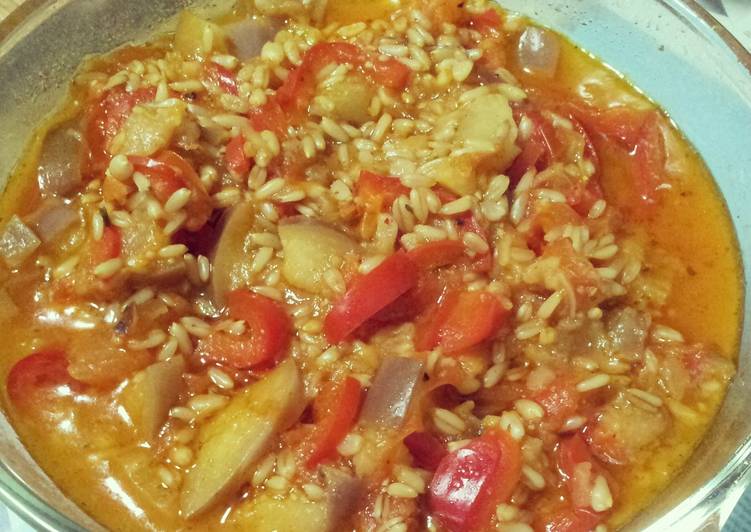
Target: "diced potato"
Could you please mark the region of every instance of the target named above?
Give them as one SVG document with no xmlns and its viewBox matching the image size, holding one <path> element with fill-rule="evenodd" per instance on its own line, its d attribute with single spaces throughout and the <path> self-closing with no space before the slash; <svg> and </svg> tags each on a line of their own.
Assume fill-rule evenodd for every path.
<svg viewBox="0 0 751 532">
<path fill-rule="evenodd" d="M 346 254 L 354 252 L 357 248 L 355 242 L 344 234 L 325 225 L 302 218 L 295 218 L 279 225 L 279 233 L 284 252 L 284 260 L 282 266 L 282 274 L 291 285 L 315 293 L 319 293 L 325 290 L 324 273 L 331 268 L 337 268 L 342 262 Z"/>
<path fill-rule="evenodd" d="M 499 94 L 487 94 L 475 98 L 458 110 L 459 116 L 459 122 L 456 132 L 456 138 L 462 141 L 466 147 L 478 147 L 478 153 L 493 153 L 498 167 L 505 168 L 512 163 L 519 150 L 515 143 L 518 133 L 507 98 Z"/>
<path fill-rule="evenodd" d="M 475 172 L 475 157 L 468 155 L 455 157 L 444 157 L 433 160 L 421 167 L 421 172 L 449 190 L 461 196 L 475 193 L 477 187 L 477 176 Z"/>
<path fill-rule="evenodd" d="M 26 225 L 21 220 L 18 216 L 13 215 L 8 222 L 0 235 L 0 254 L 7 265 L 12 268 L 19 266 L 34 253 L 41 244 L 40 240 L 34 232 Z"/>
<path fill-rule="evenodd" d="M 221 500 L 235 490 L 245 481 L 249 471 L 256 462 L 269 451 L 280 432 L 286 429 L 298 419 L 305 407 L 304 384 L 293 359 L 286 359 L 258 381 L 241 390 L 219 414 L 201 428 L 195 465 L 186 475 L 181 494 L 181 510 L 183 515 L 189 518 L 202 512 Z"/>
<path fill-rule="evenodd" d="M 184 386 L 182 375 L 185 370 L 185 363 L 182 357 L 177 356 L 165 361 L 157 362 L 135 375 L 123 392 L 123 405 L 133 421 L 141 437 L 150 440 L 157 436 L 168 415 L 169 409 L 173 406 Z"/>
<path fill-rule="evenodd" d="M 320 94 L 330 100 L 334 105 L 331 115 L 338 120 L 348 122 L 359 127 L 371 119 L 368 109 L 375 92 L 374 87 L 358 74 L 350 74 L 338 82 L 326 87 Z"/>
<path fill-rule="evenodd" d="M 254 209 L 250 203 L 242 203 L 234 207 L 226 216 L 220 237 L 216 246 L 212 262 L 213 266 L 212 277 L 212 292 L 214 301 L 219 305 L 223 304 L 226 293 L 234 289 L 247 285 L 253 276 L 250 267 L 251 260 L 248 237 L 253 225 Z"/>
<path fill-rule="evenodd" d="M 233 515 L 233 522 L 246 532 L 264 532 L 268 531 L 283 532 L 296 532 L 303 529 L 307 532 L 327 532 L 333 529 L 328 520 L 328 506 L 326 501 L 311 501 L 301 492 L 294 490 L 282 499 L 274 497 L 267 492 L 261 493 L 239 507 Z"/>
<path fill-rule="evenodd" d="M 165 106 L 145 105 L 137 105 L 128 117 L 120 131 L 111 142 L 110 151 L 114 154 L 149 156 L 168 146 L 175 132 L 181 124 L 186 112 L 186 105 L 182 102 L 175 102 L 174 104 Z"/>
<path fill-rule="evenodd" d="M 217 25 L 199 17 L 189 11 L 183 11 L 179 18 L 175 36 L 175 49 L 184 56 L 201 58 L 206 56 L 213 51 L 221 53 L 226 53 L 227 49 L 226 37 L 223 30 Z"/>
</svg>

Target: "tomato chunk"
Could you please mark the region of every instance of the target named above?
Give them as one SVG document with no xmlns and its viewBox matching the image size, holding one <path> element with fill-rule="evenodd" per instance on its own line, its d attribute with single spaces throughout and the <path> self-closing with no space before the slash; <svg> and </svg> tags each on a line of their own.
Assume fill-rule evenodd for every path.
<svg viewBox="0 0 751 532">
<path fill-rule="evenodd" d="M 341 380 L 329 382 L 321 391 L 314 401 L 314 415 L 316 423 L 307 443 L 308 453 L 306 460 L 306 467 L 311 468 L 334 455 L 337 447 L 354 425 L 361 405 L 362 395 L 360 383 L 354 378 L 348 376 Z"/>
<path fill-rule="evenodd" d="M 251 163 L 244 150 L 245 140 L 244 136 L 242 134 L 232 138 L 227 144 L 224 158 L 227 169 L 236 176 L 244 176 L 250 171 Z"/>
<path fill-rule="evenodd" d="M 242 335 L 233 335 L 223 331 L 217 331 L 199 340 L 196 350 L 198 355 L 212 361 L 226 364 L 239 369 L 247 369 L 251 368 L 264 369 L 275 366 L 284 356 L 291 338 L 292 330 L 291 320 L 279 303 L 267 297 L 242 289 L 230 292 L 226 297 L 231 319 L 246 321 L 246 332 Z"/>
<path fill-rule="evenodd" d="M 435 307 L 429 310 L 419 322 L 414 346 L 419 350 L 429 350 L 441 346 L 446 354 L 454 354 L 474 346 L 490 338 L 505 322 L 510 313 L 502 306 L 496 296 L 486 292 L 474 292 L 452 291 L 445 295 Z"/>
<path fill-rule="evenodd" d="M 426 270 L 431 270 L 456 263 L 465 256 L 463 243 L 457 240 L 443 240 L 439 241 L 435 241 L 420 245 L 407 253 L 410 258 L 419 268 Z"/>
<path fill-rule="evenodd" d="M 602 520 L 601 516 L 589 510 L 583 509 L 564 508 L 547 515 L 539 517 L 535 522 L 536 526 L 535 529 L 547 532 L 592 532 Z"/>
<path fill-rule="evenodd" d="M 400 251 L 392 255 L 370 272 L 356 279 L 349 288 L 343 297 L 336 302 L 325 318 L 324 330 L 327 340 L 334 344 L 344 340 L 361 325 L 370 318 L 417 284 L 418 278 L 417 266 L 407 257 L 406 253 Z"/>
<path fill-rule="evenodd" d="M 486 529 L 496 509 L 497 505 L 509 499 L 520 479 L 522 460 L 519 445 L 508 433 L 499 429 L 490 429 L 464 447 L 446 455 L 440 463 L 430 484 L 428 502 L 431 511 L 449 531 L 471 532 Z"/>
<path fill-rule="evenodd" d="M 96 265 L 106 261 L 120 257 L 122 249 L 122 239 L 120 230 L 116 227 L 107 225 L 104 229 L 101 239 L 94 242 L 92 250 L 92 262 Z"/>
<path fill-rule="evenodd" d="M 285 136 L 288 123 L 288 119 L 279 103 L 279 98 L 270 98 L 264 105 L 251 109 L 248 116 L 252 127 L 257 131 L 269 130 L 275 133 L 280 140 Z"/>
<path fill-rule="evenodd" d="M 207 79 L 223 91 L 233 95 L 239 95 L 236 76 L 232 71 L 215 63 L 211 62 L 205 65 Z"/>
<path fill-rule="evenodd" d="M 68 368 L 69 363 L 65 351 L 58 349 L 47 349 L 30 354 L 16 363 L 9 372 L 7 379 L 7 391 L 12 402 L 19 407 L 27 407 L 41 399 L 54 388 L 66 385 L 74 389 L 79 389 L 84 385 L 69 375 Z"/>
<path fill-rule="evenodd" d="M 128 157 L 135 169 L 148 177 L 154 195 L 160 202 L 165 203 L 179 188 L 189 188 L 191 195 L 186 211 L 188 215 L 184 226 L 190 231 L 197 231 L 201 229 L 211 216 L 213 209 L 211 200 L 203 183 L 190 162 L 175 152 L 166 149 L 155 158 L 132 156 Z"/>
<path fill-rule="evenodd" d="M 356 183 L 356 193 L 359 200 L 366 205 L 372 205 L 377 204 L 379 211 L 381 207 L 390 208 L 394 201 L 401 195 L 409 196 L 410 189 L 402 185 L 398 178 L 394 177 L 383 176 L 363 169 Z"/>
<path fill-rule="evenodd" d="M 157 93 L 155 88 L 142 88 L 129 94 L 122 85 L 116 87 L 105 93 L 93 107 L 87 118 L 86 132 L 85 136 L 89 150 L 89 171 L 94 178 L 103 176 L 111 157 L 109 150 L 109 143 L 115 137 L 135 106 L 141 103 L 152 101 Z"/>
</svg>

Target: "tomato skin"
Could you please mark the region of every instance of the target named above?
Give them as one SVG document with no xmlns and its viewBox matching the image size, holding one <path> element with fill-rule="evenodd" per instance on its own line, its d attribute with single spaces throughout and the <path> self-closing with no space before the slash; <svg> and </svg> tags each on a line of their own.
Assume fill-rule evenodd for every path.
<svg viewBox="0 0 751 532">
<path fill-rule="evenodd" d="M 265 104 L 259 107 L 256 107 L 250 110 L 248 116 L 252 127 L 257 131 L 269 130 L 275 133 L 280 140 L 286 136 L 286 132 L 288 119 L 279 103 L 279 97 L 275 98 L 269 98 Z"/>
<path fill-rule="evenodd" d="M 102 177 L 109 163 L 111 156 L 108 149 L 110 142 L 117 134 L 134 107 L 139 104 L 151 101 L 156 97 L 156 88 L 147 88 L 139 89 L 131 93 L 126 92 L 124 86 L 117 86 L 104 94 L 92 108 L 87 118 L 86 132 L 85 136 L 89 150 L 89 161 L 88 168 L 93 177 Z"/>
<path fill-rule="evenodd" d="M 222 91 L 234 95 L 239 95 L 236 76 L 232 71 L 222 66 L 212 62 L 208 62 L 205 67 L 207 77 L 209 81 L 219 87 Z"/>
<path fill-rule="evenodd" d="M 225 165 L 232 174 L 238 176 L 244 176 L 250 171 L 251 165 L 251 161 L 246 155 L 244 150 L 245 140 L 244 136 L 241 134 L 234 137 L 227 144 L 224 157 Z"/>
<path fill-rule="evenodd" d="M 420 245 L 408 252 L 409 257 L 420 269 L 427 270 L 431 270 L 457 263 L 460 260 L 465 256 L 463 243 L 457 240 L 443 240 L 430 242 Z"/>
<path fill-rule="evenodd" d="M 324 332 L 328 341 L 333 344 L 339 343 L 347 337 L 370 318 L 417 284 L 418 278 L 418 271 L 416 265 L 407 257 L 406 253 L 399 251 L 386 259 L 377 267 L 354 281 L 342 298 L 335 302 L 324 321 Z"/>
<path fill-rule="evenodd" d="M 17 406 L 24 408 L 30 406 L 42 398 L 41 396 L 44 392 L 61 385 L 67 385 L 74 389 L 80 389 L 84 386 L 69 374 L 67 356 L 63 350 L 51 348 L 35 352 L 18 361 L 11 369 L 7 377 L 6 386 L 10 400 Z"/>
<path fill-rule="evenodd" d="M 547 420 L 552 423 L 559 425 L 563 423 L 566 419 L 576 414 L 579 407 L 580 395 L 573 383 L 562 379 L 558 379 L 543 390 L 534 394 L 533 399 L 541 405 L 545 411 Z"/>
<path fill-rule="evenodd" d="M 195 351 L 198 355 L 212 361 L 226 364 L 238 369 L 266 369 L 274 366 L 284 357 L 292 335 L 292 322 L 286 312 L 276 301 L 243 288 L 227 293 L 227 305 L 232 319 L 245 321 L 247 325 L 245 335 L 234 335 L 221 331 L 215 332 L 199 341 Z"/>
<path fill-rule="evenodd" d="M 106 261 L 120 257 L 122 250 L 122 239 L 120 230 L 116 227 L 107 225 L 104 229 L 101 239 L 94 242 L 92 253 L 92 260 L 95 265 L 101 264 Z"/>
<path fill-rule="evenodd" d="M 442 525 L 451 531 L 472 532 L 487 528 L 498 504 L 507 501 L 513 492 L 521 477 L 522 460 L 519 444 L 507 433 L 499 429 L 490 429 L 464 447 L 446 455 L 438 466 L 429 487 L 428 504 L 431 511 L 440 521 Z"/>
<path fill-rule="evenodd" d="M 558 463 L 558 467 L 565 479 L 569 479 L 573 477 L 576 465 L 583 462 L 593 462 L 593 457 L 592 453 L 582 435 L 578 433 L 572 436 L 562 439 L 559 445 L 557 455 Z"/>
<path fill-rule="evenodd" d="M 499 29 L 502 21 L 500 15 L 497 10 L 490 8 L 483 12 L 472 16 L 468 19 L 468 26 L 471 27 L 484 34 L 490 33 Z"/>
<path fill-rule="evenodd" d="M 164 150 L 155 158 L 136 156 L 130 156 L 129 160 L 136 170 L 147 176 L 155 196 L 162 203 L 166 202 L 172 194 L 181 188 L 188 188 L 191 192 L 191 197 L 186 209 L 188 216 L 185 223 L 186 229 L 192 232 L 200 230 L 207 222 L 213 211 L 211 200 L 200 178 L 190 163 L 176 152 L 169 150 Z"/>
<path fill-rule="evenodd" d="M 434 308 L 428 310 L 425 317 L 418 322 L 414 347 L 419 350 L 430 350 L 441 346 L 445 354 L 449 355 L 458 353 L 485 341 L 493 335 L 507 320 L 509 313 L 494 295 L 484 292 L 449 291 Z"/>
<path fill-rule="evenodd" d="M 665 174 L 666 155 L 664 139 L 659 125 L 660 115 L 654 111 L 645 121 L 640 131 L 640 137 L 636 144 L 633 152 L 635 164 L 635 187 L 638 198 L 645 206 L 652 206 L 657 202 L 660 186 L 665 184 Z"/>
<path fill-rule="evenodd" d="M 306 444 L 307 452 L 306 467 L 311 468 L 334 455 L 337 447 L 352 428 L 359 412 L 362 400 L 362 390 L 359 382 L 352 377 L 348 376 L 341 380 L 329 382 L 319 393 L 314 402 L 314 413 L 316 424 Z"/>
<path fill-rule="evenodd" d="M 602 520 L 600 516 L 590 510 L 580 509 L 564 508 L 550 515 L 539 517 L 535 522 L 535 529 L 545 532 L 592 532 Z"/>
<path fill-rule="evenodd" d="M 379 211 L 382 208 L 389 208 L 400 195 L 409 196 L 410 189 L 401 184 L 398 178 L 395 177 L 383 176 L 363 169 L 355 185 L 357 198 L 365 205 L 369 206 L 377 204 Z"/>
</svg>

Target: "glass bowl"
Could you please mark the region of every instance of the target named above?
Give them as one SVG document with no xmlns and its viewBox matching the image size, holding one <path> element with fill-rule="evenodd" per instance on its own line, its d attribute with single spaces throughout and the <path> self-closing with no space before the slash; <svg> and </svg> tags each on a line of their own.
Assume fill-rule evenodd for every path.
<svg viewBox="0 0 751 532">
<path fill-rule="evenodd" d="M 727 202 L 741 247 L 746 279 L 751 275 L 751 55 L 694 0 L 499 0 L 504 7 L 530 16 L 565 35 L 628 77 L 666 110 L 706 160 Z M 20 155 L 35 124 L 60 101 L 77 66 L 86 54 L 105 52 L 125 42 L 142 40 L 169 21 L 179 10 L 189 6 L 211 7 L 198 0 L 97 0 L 29 0 L 0 24 L 0 95 L 0 186 L 4 184 Z M 751 417 L 747 416 L 751 324 L 747 286 L 739 368 L 720 413 L 686 468 L 654 503 L 623 529 L 628 531 L 719 530 L 751 477 Z M 4 416 L 0 415 L 0 499 L 36 529 L 54 531 L 103 529 L 61 494 L 25 451 Z"/>
</svg>

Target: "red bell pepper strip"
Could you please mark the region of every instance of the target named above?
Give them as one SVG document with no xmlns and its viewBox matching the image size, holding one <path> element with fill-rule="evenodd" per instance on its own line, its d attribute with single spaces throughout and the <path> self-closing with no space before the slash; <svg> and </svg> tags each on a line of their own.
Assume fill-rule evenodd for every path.
<svg viewBox="0 0 751 532">
<path fill-rule="evenodd" d="M 246 321 L 246 332 L 242 335 L 233 335 L 223 331 L 217 331 L 199 340 L 196 350 L 198 356 L 214 362 L 224 363 L 238 369 L 266 369 L 274 366 L 284 357 L 292 335 L 292 325 L 291 320 L 279 303 L 267 297 L 242 289 L 230 292 L 227 296 L 227 305 L 229 309 L 229 315 L 232 319 Z"/>
<path fill-rule="evenodd" d="M 504 324 L 510 312 L 503 307 L 496 296 L 486 292 L 474 292 L 450 291 L 418 321 L 415 346 L 419 350 L 429 350 L 441 346 L 446 354 L 452 354 L 460 352 L 487 340 Z"/>
<path fill-rule="evenodd" d="M 421 270 L 431 270 L 457 263 L 465 256 L 463 243 L 457 240 L 440 240 L 426 243 L 418 246 L 407 253 L 409 257 Z"/>
<path fill-rule="evenodd" d="M 31 354 L 17 362 L 11 369 L 7 378 L 7 389 L 10 400 L 17 406 L 25 408 L 43 399 L 49 391 L 56 387 L 66 385 L 75 390 L 81 389 L 83 385 L 68 373 L 68 362 L 65 352 L 59 349 L 46 349 Z"/>
<path fill-rule="evenodd" d="M 400 296 L 416 285 L 418 280 L 418 268 L 407 256 L 405 252 L 399 251 L 383 261 L 379 266 L 354 281 L 342 298 L 335 302 L 332 308 L 326 316 L 324 323 L 324 332 L 329 343 L 335 344 L 345 339 L 361 325 Z"/>
<path fill-rule="evenodd" d="M 499 504 L 508 500 L 516 487 L 520 479 L 522 462 L 519 444 L 505 431 L 498 429 L 490 429 L 464 447 L 448 454 L 441 462 L 435 472 L 429 488 L 428 504 L 431 511 L 447 529 L 453 532 L 473 532 L 486 529 Z"/>
<path fill-rule="evenodd" d="M 362 393 L 360 383 L 352 377 L 348 376 L 341 380 L 327 383 L 316 398 L 314 402 L 314 410 L 315 426 L 305 446 L 307 450 L 306 467 L 311 468 L 334 455 L 338 446 L 354 425 L 362 403 Z"/>
</svg>

